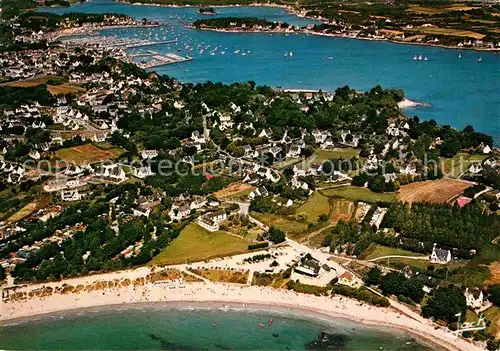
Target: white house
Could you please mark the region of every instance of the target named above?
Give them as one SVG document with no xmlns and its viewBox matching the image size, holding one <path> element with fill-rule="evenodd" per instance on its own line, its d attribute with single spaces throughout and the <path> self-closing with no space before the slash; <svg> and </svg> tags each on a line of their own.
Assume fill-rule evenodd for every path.
<svg viewBox="0 0 500 351">
<path fill-rule="evenodd" d="M 479 309 L 485 305 L 487 304 L 487 300 L 484 299 L 483 291 L 479 290 L 471 291 L 467 288 L 464 295 L 465 295 L 467 306 L 473 309 Z"/>
<path fill-rule="evenodd" d="M 479 163 L 474 163 L 469 167 L 469 171 L 473 174 L 479 174 L 483 169 L 482 165 Z"/>
<path fill-rule="evenodd" d="M 61 199 L 64 201 L 78 201 L 82 199 L 85 195 L 84 193 L 78 193 L 80 192 L 76 189 L 74 190 L 65 190 L 61 191 L 60 196 L 61 194 Z"/>
<path fill-rule="evenodd" d="M 430 257 L 430 262 L 435 263 L 445 264 L 450 262 L 452 257 L 451 256 L 451 251 L 449 250 L 438 249 L 436 248 L 436 244 L 434 244 L 434 245 L 431 256 Z"/>
<path fill-rule="evenodd" d="M 158 156 L 158 154 L 157 150 L 151 149 L 153 150 L 143 150 L 141 154 L 142 159 L 150 159 L 154 158 Z"/>
<path fill-rule="evenodd" d="M 220 227 L 219 228 L 219 223 L 228 218 L 226 212 L 221 210 L 222 211 L 218 211 L 206 214 L 198 218 L 198 224 L 202 227 L 212 232 L 218 231 Z"/>
<path fill-rule="evenodd" d="M 142 167 L 138 168 L 132 168 L 132 174 L 136 177 L 142 179 L 147 178 L 145 177 L 151 176 L 155 174 L 156 173 L 152 172 L 150 167 Z"/>
</svg>

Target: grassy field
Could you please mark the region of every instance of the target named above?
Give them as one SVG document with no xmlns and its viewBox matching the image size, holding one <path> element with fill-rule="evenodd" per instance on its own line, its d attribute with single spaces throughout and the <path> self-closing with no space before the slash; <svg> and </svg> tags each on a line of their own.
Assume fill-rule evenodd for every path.
<svg viewBox="0 0 500 351">
<path fill-rule="evenodd" d="M 225 269 L 191 269 L 191 271 L 211 281 L 220 282 L 232 283 L 239 284 L 246 284 L 248 280 L 249 274 L 249 270 L 241 271 Z"/>
<path fill-rule="evenodd" d="M 349 186 L 326 189 L 322 191 L 325 195 L 330 196 L 336 196 L 355 201 L 361 201 L 369 203 L 374 203 L 379 201 L 386 202 L 393 202 L 396 198 L 396 194 L 390 193 L 377 193 L 373 192 L 368 189 L 359 187 Z"/>
<path fill-rule="evenodd" d="M 317 149 L 312 156 L 301 162 L 296 166 L 302 169 L 306 169 L 310 167 L 313 163 L 317 162 L 321 162 L 332 159 L 344 158 L 344 159 L 359 155 L 360 151 L 359 149 L 349 148 L 337 148 L 328 150 L 322 149 Z"/>
<path fill-rule="evenodd" d="M 309 199 L 296 210 L 296 214 L 306 214 L 309 222 L 317 222 L 320 215 L 323 214 L 329 215 L 331 211 L 331 205 L 330 207 L 329 197 L 325 196 L 318 192 L 315 192 Z"/>
<path fill-rule="evenodd" d="M 403 256 L 420 256 L 424 257 L 429 256 L 424 254 L 412 252 L 397 248 L 393 248 L 375 244 L 371 244 L 365 251 L 363 251 L 359 257 L 359 259 L 366 260 L 374 259 L 380 257 L 388 256 L 392 255 Z"/>
<path fill-rule="evenodd" d="M 500 307 L 494 306 L 492 306 L 483 312 L 487 319 L 487 320 L 491 321 L 491 324 L 488 330 L 489 333 L 496 336 L 498 338 L 500 338 Z"/>
<path fill-rule="evenodd" d="M 416 268 L 420 270 L 426 270 L 428 266 L 433 266 L 437 269 L 443 268 L 447 267 L 449 271 L 453 271 L 465 266 L 468 262 L 456 262 L 452 261 L 451 263 L 444 265 L 437 264 L 433 263 L 427 260 L 411 259 L 405 258 L 389 258 L 389 265 L 387 260 L 382 260 L 377 263 L 385 266 L 389 266 L 391 268 L 402 269 L 407 265 L 411 267 Z"/>
<path fill-rule="evenodd" d="M 455 157 L 451 158 L 440 158 L 440 166 L 442 171 L 444 175 L 453 178 L 458 178 L 463 172 L 467 171 L 471 164 L 483 161 L 489 155 L 479 154 L 471 154 L 460 152 Z"/>
<path fill-rule="evenodd" d="M 417 182 L 402 186 L 398 194 L 397 199 L 401 201 L 410 203 L 417 202 L 422 202 L 424 201 L 434 203 L 443 203 L 457 196 L 461 193 L 472 184 L 466 182 L 450 179 L 440 179 L 438 180 L 421 182 Z"/>
<path fill-rule="evenodd" d="M 106 150 L 97 147 L 91 144 L 83 144 L 85 145 L 74 146 L 76 147 L 66 148 L 60 149 L 56 151 L 56 156 L 67 163 L 79 165 L 83 165 L 90 164 L 107 160 L 112 159 L 116 157 L 124 151 L 119 148 L 113 148 Z"/>
<path fill-rule="evenodd" d="M 150 265 L 165 265 L 199 261 L 221 256 L 225 256 L 238 253 L 242 253 L 246 251 L 250 242 L 221 232 L 209 232 L 195 223 L 191 223 L 182 231 L 178 237 L 171 242 L 169 246 L 165 249 L 151 261 Z"/>
<path fill-rule="evenodd" d="M 251 212 L 250 215 L 265 224 L 270 227 L 272 226 L 277 228 L 288 234 L 294 235 L 302 233 L 308 229 L 307 223 L 301 223 L 281 216 L 270 214 L 266 214 L 254 212 Z"/>
</svg>

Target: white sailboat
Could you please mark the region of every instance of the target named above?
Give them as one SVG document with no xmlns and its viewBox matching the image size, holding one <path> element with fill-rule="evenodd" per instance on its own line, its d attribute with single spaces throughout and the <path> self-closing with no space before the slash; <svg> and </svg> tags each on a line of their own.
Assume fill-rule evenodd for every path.
<svg viewBox="0 0 500 351">
<path fill-rule="evenodd" d="M 418 58 L 416 54 L 413 58 L 413 60 L 417 60 Z"/>
<path fill-rule="evenodd" d="M 294 52 L 290 51 L 289 56 L 292 57 L 293 57 L 293 53 Z"/>
</svg>

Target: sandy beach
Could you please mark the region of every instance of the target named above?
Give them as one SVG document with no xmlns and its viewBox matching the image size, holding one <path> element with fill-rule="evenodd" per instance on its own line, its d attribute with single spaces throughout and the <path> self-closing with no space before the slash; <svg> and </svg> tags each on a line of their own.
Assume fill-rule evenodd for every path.
<svg viewBox="0 0 500 351">
<path fill-rule="evenodd" d="M 443 328 L 437 328 L 431 321 L 421 318 L 412 318 L 391 308 L 380 308 L 338 295 L 330 297 L 301 294 L 289 290 L 233 284 L 196 281 L 195 277 L 190 278 L 184 273 L 184 278 L 167 281 L 151 281 L 150 277 L 153 271 L 149 268 L 143 267 L 138 269 L 71 279 L 60 282 L 24 286 L 15 290 L 4 289 L 2 303 L 0 310 L 0 320 L 3 324 L 11 322 L 16 319 L 49 313 L 100 306 L 150 302 L 208 302 L 224 304 L 248 304 L 269 305 L 286 308 L 302 309 L 336 318 L 344 318 L 366 324 L 395 328 L 406 331 L 445 350 L 483 350 L 480 346 L 452 336 Z M 168 272 L 181 272 L 175 269 Z"/>
</svg>

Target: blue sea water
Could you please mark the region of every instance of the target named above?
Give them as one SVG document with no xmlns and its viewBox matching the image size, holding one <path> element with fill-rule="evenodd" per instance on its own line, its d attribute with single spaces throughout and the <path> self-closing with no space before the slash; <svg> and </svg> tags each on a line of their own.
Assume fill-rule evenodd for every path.
<svg viewBox="0 0 500 351">
<path fill-rule="evenodd" d="M 154 42 L 177 38 L 176 44 L 159 45 L 132 50 L 136 52 L 151 50 L 162 53 L 175 52 L 193 57 L 192 61 L 156 68 L 157 73 L 169 75 L 188 82 L 220 81 L 225 83 L 254 80 L 257 84 L 293 88 L 333 90 L 340 86 L 348 85 L 358 90 L 365 91 L 378 84 L 386 88 L 402 88 L 408 98 L 427 103 L 432 106 L 406 110 L 408 115 L 417 115 L 423 119 L 434 119 L 441 124 L 448 124 L 459 129 L 471 124 L 476 130 L 491 134 L 498 144 L 500 140 L 500 53 L 449 49 L 308 35 L 285 35 L 258 33 L 221 33 L 186 29 L 185 24 L 205 16 L 197 14 L 197 8 L 171 8 L 152 6 L 134 6 L 106 0 L 96 0 L 88 3 L 73 5 L 69 8 L 54 8 L 41 10 L 59 13 L 75 12 L 98 13 L 122 13 L 137 18 L 144 18 L 164 22 L 167 26 L 153 29 L 143 28 L 104 30 L 103 34 L 124 37 L 150 38 Z M 315 23 L 311 20 L 296 17 L 279 8 L 239 7 L 217 8 L 217 16 L 256 17 L 299 25 Z M 428 57 L 429 61 L 414 61 L 413 57 L 420 54 Z M 285 52 L 293 52 L 293 57 L 284 57 Z M 201 48 L 207 48 L 200 55 Z M 483 62 L 477 61 L 480 56 Z M 463 58 L 458 58 L 460 52 Z"/>
<path fill-rule="evenodd" d="M 240 310 L 222 310 L 216 307 L 210 307 L 182 308 L 178 305 L 158 304 L 139 304 L 126 306 L 95 308 L 41 316 L 34 320 L 29 320 L 0 327 L 0 349 L 61 350 L 75 349 L 88 350 L 151 350 L 155 349 L 186 350 L 305 350 L 308 343 L 318 339 L 321 332 L 335 334 L 338 342 L 331 350 L 348 350 L 421 351 L 435 349 L 414 340 L 406 333 L 397 331 L 366 326 L 340 319 L 315 318 L 311 315 L 259 308 Z M 273 318 L 272 324 L 268 324 L 269 318 Z M 216 321 L 216 328 L 211 324 Z"/>
</svg>

